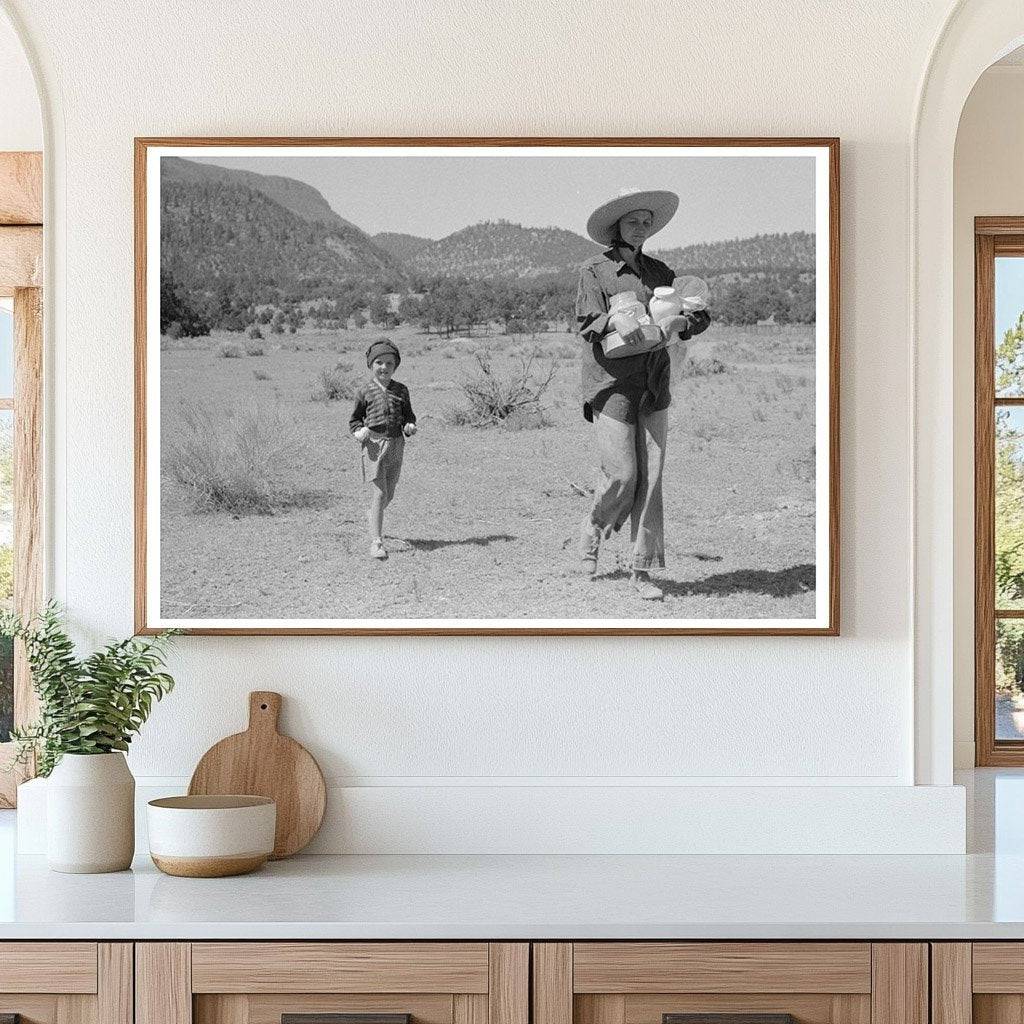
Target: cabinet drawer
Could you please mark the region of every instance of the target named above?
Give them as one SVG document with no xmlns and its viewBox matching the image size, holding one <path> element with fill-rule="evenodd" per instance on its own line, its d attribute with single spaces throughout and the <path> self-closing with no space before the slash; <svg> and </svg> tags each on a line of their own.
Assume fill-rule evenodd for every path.
<svg viewBox="0 0 1024 1024">
<path fill-rule="evenodd" d="M 778 1024 L 789 1019 L 798 1024 L 928 1024 L 928 950 L 924 943 L 804 942 L 591 942 L 583 943 L 538 943 L 533 946 L 533 992 L 534 1024 L 665 1024 L 670 1015 L 717 1015 L 717 1024 Z M 684 1024 L 709 1024 L 692 1019 Z"/>
<path fill-rule="evenodd" d="M 932 943 L 932 1004 L 934 1024 L 998 1024 L 1024 1020 L 1024 942 L 980 942 L 976 943 Z"/>
<path fill-rule="evenodd" d="M 0 942 L 0 993 L 52 993 L 93 994 L 97 992 L 98 958 L 97 944 L 86 942 Z"/>
<path fill-rule="evenodd" d="M 0 1018 L 10 1015 L 19 1018 L 23 1024 L 132 1024 L 132 999 L 133 951 L 130 943 L 50 942 L 0 942 Z"/>
<path fill-rule="evenodd" d="M 196 943 L 192 945 L 192 988 L 194 993 L 322 993 L 487 993 L 488 985 L 489 952 L 487 943 L 297 943 Z"/>
<path fill-rule="evenodd" d="M 871 946 L 866 943 L 579 943 L 574 946 L 573 980 L 575 993 L 657 993 L 661 992 L 758 993 L 802 992 L 809 993 L 871 993 Z"/>
<path fill-rule="evenodd" d="M 308 1016 L 311 1020 L 329 1014 L 408 1015 L 409 1024 L 529 1024 L 529 946 L 525 943 L 439 942 L 204 942 L 200 943 L 141 943 L 136 945 L 137 1024 L 280 1024 L 285 1015 Z"/>
</svg>

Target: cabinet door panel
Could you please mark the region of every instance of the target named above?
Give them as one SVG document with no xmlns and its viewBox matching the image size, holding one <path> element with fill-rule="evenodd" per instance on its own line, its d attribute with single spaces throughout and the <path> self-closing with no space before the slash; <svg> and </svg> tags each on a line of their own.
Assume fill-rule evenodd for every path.
<svg viewBox="0 0 1024 1024">
<path fill-rule="evenodd" d="M 235 1021 L 251 1024 L 280 1024 L 282 1014 L 375 1013 L 410 1013 L 413 1024 L 453 1024 L 453 999 L 451 995 L 365 994 L 285 994 L 223 994 L 219 995 L 201 994 L 195 997 L 194 1024 L 228 1024 Z"/>
<path fill-rule="evenodd" d="M 823 994 L 789 993 L 785 994 L 724 994 L 720 993 L 688 994 L 665 993 L 625 996 L 624 1024 L 662 1024 L 662 1015 L 666 1013 L 756 1013 L 791 1014 L 799 1024 L 834 1024 L 834 996 Z M 870 1010 L 870 999 L 859 997 Z"/>
</svg>

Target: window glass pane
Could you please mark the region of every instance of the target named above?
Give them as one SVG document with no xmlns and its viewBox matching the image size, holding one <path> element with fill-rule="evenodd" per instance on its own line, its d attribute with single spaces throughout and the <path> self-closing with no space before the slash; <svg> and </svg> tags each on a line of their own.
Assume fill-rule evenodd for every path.
<svg viewBox="0 0 1024 1024">
<path fill-rule="evenodd" d="M 997 397 L 1024 397 L 1024 257 L 1000 256 L 995 259 L 995 386 Z"/>
<path fill-rule="evenodd" d="M 997 609 L 1024 609 L 1024 407 L 1005 407 L 996 409 L 995 438 L 995 604 Z"/>
<path fill-rule="evenodd" d="M 1024 739 L 1024 623 L 1020 620 L 996 620 L 996 655 L 995 664 L 996 702 L 995 715 L 997 740 L 1009 740 Z"/>
<path fill-rule="evenodd" d="M 13 396 L 13 301 L 9 299 L 0 299 L 0 397 L 9 398 Z"/>
<path fill-rule="evenodd" d="M 13 441 L 14 413 L 9 410 L 0 410 L 0 606 L 10 608 L 13 602 Z M 8 640 L 0 637 L 0 742 L 7 741 L 13 722 L 13 644 Z"/>
</svg>

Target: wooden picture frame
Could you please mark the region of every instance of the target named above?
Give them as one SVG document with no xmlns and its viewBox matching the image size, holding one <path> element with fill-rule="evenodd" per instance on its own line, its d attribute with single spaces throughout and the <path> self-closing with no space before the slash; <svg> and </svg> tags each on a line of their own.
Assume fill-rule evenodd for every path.
<svg viewBox="0 0 1024 1024">
<path fill-rule="evenodd" d="M 135 612 L 137 633 L 153 633 L 170 626 L 205 635 L 638 635 L 838 635 L 840 602 L 839 471 L 839 263 L 840 257 L 839 140 L 835 138 L 414 138 L 167 138 L 148 137 L 135 139 Z M 276 175 L 284 161 L 314 152 L 333 157 L 476 156 L 536 157 L 538 149 L 565 155 L 566 160 L 598 154 L 650 159 L 667 154 L 682 160 L 708 155 L 737 160 L 790 156 L 813 159 L 815 335 L 812 343 L 814 431 L 810 448 L 813 483 L 813 564 L 792 567 L 804 572 L 799 583 L 786 576 L 786 596 L 799 603 L 801 591 L 813 594 L 813 613 L 777 618 L 770 616 L 693 619 L 649 615 L 637 604 L 636 619 L 592 617 L 561 619 L 522 615 L 508 618 L 428 617 L 288 618 L 166 614 L 160 587 L 159 489 L 162 469 L 152 454 L 159 451 L 161 415 L 158 410 L 160 380 L 159 267 L 152 264 L 160 249 L 161 199 L 156 181 L 162 159 L 171 156 L 202 162 L 274 154 Z M 716 585 L 728 598 L 733 581 L 723 572 L 700 593 L 717 600 Z M 776 598 L 765 584 L 766 603 Z M 765 327 L 777 327 L 773 313 Z M 208 570 L 196 560 L 196 572 Z M 580 452 L 589 463 L 592 452 Z"/>
</svg>

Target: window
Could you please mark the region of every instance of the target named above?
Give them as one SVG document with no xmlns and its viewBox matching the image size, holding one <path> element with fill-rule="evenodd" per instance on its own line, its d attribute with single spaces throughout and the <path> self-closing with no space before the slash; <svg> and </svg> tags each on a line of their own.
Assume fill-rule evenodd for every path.
<svg viewBox="0 0 1024 1024">
<path fill-rule="evenodd" d="M 976 761 L 978 765 L 1024 765 L 1024 218 L 977 218 L 976 223 L 975 477 L 976 545 L 975 645 L 976 667 Z"/>
<path fill-rule="evenodd" d="M 0 298 L 0 607 L 9 608 L 13 605 L 13 504 L 14 450 L 13 371 L 14 321 L 13 300 Z M 12 641 L 0 637 L 0 743 L 7 742 L 14 723 L 14 653 Z"/>
<path fill-rule="evenodd" d="M 42 409 L 42 154 L 26 152 L 0 153 L 0 606 L 12 607 L 24 618 L 39 610 L 42 593 L 42 514 L 41 431 Z M 14 748 L 8 741 L 11 727 L 34 719 L 35 704 L 23 649 L 0 639 L 0 807 L 14 805 L 17 783 L 30 772 L 24 769 L 11 770 Z"/>
</svg>

